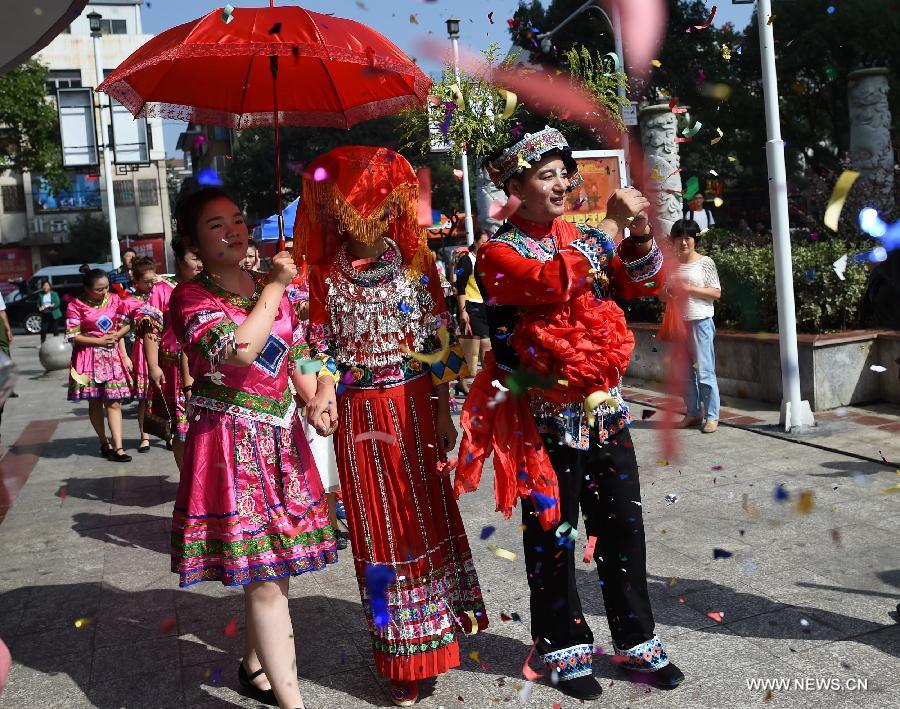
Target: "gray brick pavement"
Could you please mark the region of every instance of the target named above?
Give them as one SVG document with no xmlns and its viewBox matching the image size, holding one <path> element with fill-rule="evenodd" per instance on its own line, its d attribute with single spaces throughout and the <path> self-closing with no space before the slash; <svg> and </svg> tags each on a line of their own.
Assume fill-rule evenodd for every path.
<svg viewBox="0 0 900 709">
<path fill-rule="evenodd" d="M 641 469 L 651 591 L 659 632 L 688 679 L 677 691 L 665 693 L 624 682 L 601 656 L 594 667 L 606 690 L 597 707 L 900 707 L 897 679 L 900 628 L 891 612 L 900 600 L 899 495 L 880 492 L 900 479 L 893 469 L 727 427 L 712 436 L 681 432 L 682 459 L 661 466 L 657 432 L 638 415 L 633 431 Z M 13 353 L 23 372 L 18 398 L 9 402 L 3 420 L 3 443 L 10 446 L 34 420 L 60 419 L 51 442 L 12 450 L 18 462 L 29 452 L 40 456 L 0 528 L 0 635 L 11 648 L 15 664 L 0 700 L 0 709 L 100 707 L 253 707 L 235 691 L 240 642 L 223 631 L 231 617 L 240 620 L 241 591 L 207 583 L 181 591 L 167 566 L 168 522 L 177 482 L 172 456 L 160 445 L 126 465 L 99 459 L 84 407 L 65 402 L 65 371 L 44 377 L 36 362 L 36 338 L 20 337 Z M 529 647 L 527 592 L 517 518 L 505 522 L 493 509 L 489 475 L 486 488 L 461 500 L 492 623 L 488 632 L 463 640 L 463 666 L 436 680 L 420 703 L 422 707 L 576 706 L 546 684 L 525 685 L 520 669 Z M 347 553 L 336 567 L 292 581 L 291 600 L 303 693 L 309 709 L 389 706 L 373 669 L 352 568 Z M 868 691 L 775 691 L 767 703 L 764 689 L 747 690 L 747 678 L 866 679 Z M 577 573 L 583 601 L 598 646 L 610 647 L 596 572 L 585 563 Z M 477 535 L 487 523 L 499 528 L 490 541 L 520 554 L 514 563 L 493 555 Z M 791 505 L 801 489 L 812 490 L 816 504 L 810 515 L 799 515 Z M 779 481 L 792 493 L 792 501 L 776 504 L 771 493 Z M 138 443 L 133 411 L 125 425 L 130 448 Z M 524 623 L 501 621 L 500 611 L 519 613 Z M 715 546 L 733 552 L 732 558 L 713 560 Z M 665 503 L 669 492 L 678 496 L 676 504 Z M 2 460 L 4 474 L 14 459 Z M 720 623 L 707 614 L 722 613 Z"/>
</svg>

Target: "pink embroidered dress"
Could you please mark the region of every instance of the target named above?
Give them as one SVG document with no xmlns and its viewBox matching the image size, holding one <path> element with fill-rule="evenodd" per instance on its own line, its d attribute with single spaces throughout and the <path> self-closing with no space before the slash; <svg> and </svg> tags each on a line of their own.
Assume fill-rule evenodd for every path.
<svg viewBox="0 0 900 709">
<path fill-rule="evenodd" d="M 118 295 L 108 292 L 101 303 L 94 303 L 82 295 L 70 301 L 67 307 L 66 322 L 66 336 L 73 348 L 69 380 L 68 399 L 74 401 L 88 399 L 124 400 L 132 397 L 132 378 L 126 367 L 119 346 L 84 345 L 73 341 L 78 334 L 97 337 L 116 332 L 127 320 L 127 309 Z"/>
<path fill-rule="evenodd" d="M 261 274 L 252 274 L 258 286 L 250 299 L 221 289 L 204 273 L 176 287 L 169 305 L 173 330 L 185 349 L 194 380 L 184 465 L 175 504 L 172 541 L 172 570 L 180 575 L 181 587 L 205 580 L 217 580 L 227 585 L 240 585 L 318 570 L 337 561 L 334 532 L 328 524 L 323 490 L 287 380 L 296 360 L 305 357 L 307 348 L 297 317 L 286 295 L 282 298 L 268 341 L 252 365 L 243 368 L 224 363 L 237 346 L 235 332 L 257 302 L 265 281 Z"/>
<path fill-rule="evenodd" d="M 162 388 L 162 399 L 151 396 L 151 411 L 154 415 L 168 417 L 172 422 L 172 431 L 177 438 L 182 441 L 186 440 L 188 425 L 187 409 L 179 362 L 181 346 L 173 331 L 169 311 L 169 302 L 177 282 L 171 279 L 164 278 L 156 282 L 151 290 L 149 296 L 137 313 L 136 322 L 139 338 L 148 332 L 155 332 L 159 338 L 159 364 L 164 374 L 165 382 Z"/>
<path fill-rule="evenodd" d="M 148 399 L 149 385 L 148 365 L 141 335 L 137 328 L 138 313 L 148 300 L 149 294 L 134 291 L 128 293 L 123 299 L 123 308 L 128 320 L 137 337 L 131 350 L 131 357 L 133 365 L 133 377 L 134 381 L 133 392 L 133 398 L 140 400 Z"/>
</svg>

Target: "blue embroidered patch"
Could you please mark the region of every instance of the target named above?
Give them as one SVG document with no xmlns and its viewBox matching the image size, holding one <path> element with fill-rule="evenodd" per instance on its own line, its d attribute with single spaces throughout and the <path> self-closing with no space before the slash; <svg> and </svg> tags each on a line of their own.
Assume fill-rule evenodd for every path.
<svg viewBox="0 0 900 709">
<path fill-rule="evenodd" d="M 254 362 L 254 364 L 258 366 L 271 376 L 276 376 L 280 368 L 282 362 L 289 348 L 287 344 L 278 336 L 271 334 L 262 350 Z"/>
<path fill-rule="evenodd" d="M 109 331 L 113 326 L 113 321 L 107 316 L 105 315 L 97 320 L 97 326 L 105 333 Z"/>
</svg>

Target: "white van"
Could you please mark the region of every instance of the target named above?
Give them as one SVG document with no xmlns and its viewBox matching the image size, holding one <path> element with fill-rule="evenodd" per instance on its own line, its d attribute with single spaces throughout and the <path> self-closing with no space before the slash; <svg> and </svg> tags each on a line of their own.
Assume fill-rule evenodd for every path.
<svg viewBox="0 0 900 709">
<path fill-rule="evenodd" d="M 83 264 L 69 264 L 67 265 L 45 267 L 38 270 L 27 282 L 27 292 L 30 293 L 39 290 L 43 280 L 48 280 L 53 288 L 57 289 L 61 286 L 73 286 L 82 287 L 83 275 L 80 270 Z M 92 263 L 88 264 L 91 269 L 99 269 L 109 272 L 114 269 L 111 263 Z"/>
</svg>

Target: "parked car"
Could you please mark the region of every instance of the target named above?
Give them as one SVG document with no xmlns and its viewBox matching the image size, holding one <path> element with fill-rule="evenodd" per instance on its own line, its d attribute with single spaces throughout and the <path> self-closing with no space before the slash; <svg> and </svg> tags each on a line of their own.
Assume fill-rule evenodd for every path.
<svg viewBox="0 0 900 709">
<path fill-rule="evenodd" d="M 80 271 L 81 264 L 70 264 L 70 265 L 46 267 L 38 270 L 24 285 L 24 291 L 14 292 L 4 296 L 7 307 L 7 314 L 12 328 L 20 327 L 32 335 L 40 332 L 41 318 L 37 302 L 41 284 L 46 278 L 60 298 L 63 317 L 60 321 L 60 331 L 64 331 L 64 319 L 67 303 L 83 291 L 83 275 Z M 108 271 L 112 270 L 112 264 L 92 264 L 90 268 L 98 268 Z"/>
</svg>

